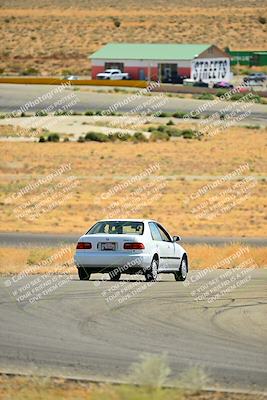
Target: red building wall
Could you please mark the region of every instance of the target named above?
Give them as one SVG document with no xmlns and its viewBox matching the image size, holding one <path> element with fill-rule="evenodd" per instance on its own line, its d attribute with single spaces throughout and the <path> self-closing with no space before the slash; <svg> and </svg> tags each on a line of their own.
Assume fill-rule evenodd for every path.
<svg viewBox="0 0 267 400">
<path fill-rule="evenodd" d="M 128 72 L 132 80 L 133 79 L 139 80 L 140 78 L 141 71 L 144 71 L 144 74 L 147 79 L 149 76 L 149 68 L 147 67 L 135 67 L 125 66 L 124 68 L 124 72 Z M 151 67 L 150 70 L 150 78 L 154 80 L 157 80 L 158 78 L 158 68 L 156 67 Z"/>
<path fill-rule="evenodd" d="M 180 69 L 178 64 L 178 75 L 181 76 L 185 76 L 189 78 L 190 77 L 191 69 L 190 67 L 180 67 Z"/>
<path fill-rule="evenodd" d="M 140 79 L 140 73 L 142 69 L 144 72 L 145 77 L 148 78 L 149 74 L 149 68 L 147 67 L 135 67 L 125 66 L 123 71 L 129 73 L 131 79 L 138 80 Z M 185 76 L 190 77 L 191 68 L 189 67 L 179 67 L 179 63 L 178 66 L 178 74 L 181 76 Z M 92 65 L 92 79 L 96 79 L 96 75 L 99 73 L 104 71 L 104 66 L 96 66 Z M 158 80 L 158 67 L 151 67 L 150 70 L 150 79 L 153 80 Z"/>
<path fill-rule="evenodd" d="M 104 71 L 104 67 L 100 66 L 96 66 L 92 65 L 91 76 L 92 74 L 92 79 L 96 79 L 96 75 L 99 73 Z"/>
</svg>

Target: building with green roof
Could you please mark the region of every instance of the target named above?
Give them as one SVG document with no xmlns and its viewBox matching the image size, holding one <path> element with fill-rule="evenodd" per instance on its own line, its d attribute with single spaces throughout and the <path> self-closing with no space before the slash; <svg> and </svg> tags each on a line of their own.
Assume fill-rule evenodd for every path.
<svg viewBox="0 0 267 400">
<path fill-rule="evenodd" d="M 192 76 L 192 65 L 194 65 L 194 72 L 195 80 L 201 80 L 206 81 L 210 79 L 214 79 L 216 74 L 222 80 L 224 77 L 223 71 L 228 68 L 227 73 L 230 73 L 230 56 L 216 46 L 209 44 L 162 44 L 116 43 L 111 43 L 106 45 L 91 55 L 89 57 L 92 63 L 92 79 L 97 78 L 97 74 L 109 68 L 116 68 L 128 73 L 132 79 L 160 80 L 162 82 L 177 82 L 182 78 Z"/>
</svg>

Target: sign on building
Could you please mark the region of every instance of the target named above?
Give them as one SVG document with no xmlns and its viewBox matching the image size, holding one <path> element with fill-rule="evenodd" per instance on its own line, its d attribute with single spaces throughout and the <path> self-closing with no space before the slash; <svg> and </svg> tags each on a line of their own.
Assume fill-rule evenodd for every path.
<svg viewBox="0 0 267 400">
<path fill-rule="evenodd" d="M 230 81 L 231 77 L 230 66 L 230 58 L 215 58 L 213 59 L 198 59 L 192 60 L 191 65 L 191 79 L 198 81 L 202 81 L 207 83 L 212 82 L 226 81 Z"/>
</svg>

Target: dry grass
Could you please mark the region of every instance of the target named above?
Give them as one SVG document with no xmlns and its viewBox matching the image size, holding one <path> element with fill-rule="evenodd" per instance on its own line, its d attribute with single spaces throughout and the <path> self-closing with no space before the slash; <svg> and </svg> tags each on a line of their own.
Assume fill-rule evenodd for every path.
<svg viewBox="0 0 267 400">
<path fill-rule="evenodd" d="M 46 378 L 15 376 L 10 376 L 0 375 L 0 400 L 7 400 L 74 400 L 148 400 L 152 398 L 155 400 L 261 400 L 260 396 L 255 395 L 226 393 L 219 392 L 213 393 L 201 392 L 192 394 L 188 393 L 184 393 L 176 389 L 155 389 L 148 392 L 141 388 L 123 385 L 116 386 L 104 384 L 98 385 L 80 381 L 75 382 L 57 378 Z"/>
<path fill-rule="evenodd" d="M 73 255 L 75 250 L 75 246 L 64 246 L 69 250 L 57 260 L 39 268 L 32 273 L 31 266 L 39 265 L 44 261 L 48 260 L 51 256 L 60 252 L 61 248 L 17 248 L 4 247 L 0 248 L 0 275 L 13 274 L 17 274 L 27 270 L 30 273 L 44 274 L 51 273 L 62 273 L 63 269 L 58 267 L 62 264 L 70 266 L 64 269 L 64 273 L 76 274 L 76 267 L 73 266 Z M 227 245 L 223 247 L 219 247 L 207 245 L 186 245 L 184 246 L 188 253 L 190 261 L 190 269 L 192 270 L 209 268 L 215 266 L 218 262 L 227 258 L 237 253 L 243 246 L 236 244 L 234 245 Z M 246 260 L 252 258 L 254 262 L 259 268 L 263 268 L 267 267 L 267 248 L 261 247 L 248 247 L 249 251 L 244 253 L 229 263 L 222 266 L 222 268 L 234 268 Z"/>
<path fill-rule="evenodd" d="M 266 181 L 264 173 L 267 169 L 265 153 L 266 145 L 264 134 L 259 130 L 232 128 L 210 139 L 198 141 L 180 139 L 174 142 L 148 143 L 114 143 L 104 144 L 92 142 L 84 143 L 2 143 L 2 158 L 0 164 L 0 183 L 1 193 L 0 202 L 3 207 L 0 218 L 2 231 L 60 232 L 79 233 L 85 232 L 96 220 L 110 217 L 153 218 L 160 221 L 174 234 L 185 236 L 202 235 L 229 236 L 264 236 L 266 232 L 266 207 L 265 203 Z M 231 209 L 212 219 L 201 217 L 193 211 L 196 206 L 229 188 L 233 183 L 225 183 L 210 191 L 198 200 L 193 200 L 190 196 L 195 194 L 197 190 L 218 177 L 229 173 L 245 163 L 249 163 L 249 169 L 244 174 L 258 177 L 262 176 L 251 190 L 247 199 L 236 205 Z M 77 186 L 69 191 L 70 197 L 63 199 L 53 210 L 49 209 L 32 221 L 29 217 L 18 218 L 18 206 L 25 206 L 29 211 L 39 202 L 33 202 L 33 197 L 44 195 L 45 191 L 54 188 L 57 183 L 64 183 L 66 175 L 72 175 L 76 177 Z M 115 185 L 125 183 L 134 175 L 139 174 L 158 162 L 161 169 L 153 174 L 163 176 L 162 187 L 151 180 L 142 180 L 119 191 L 108 198 L 104 198 L 108 190 L 113 189 Z M 68 162 L 71 163 L 71 170 L 49 184 L 43 185 L 20 198 L 12 199 L 12 195 L 29 184 L 35 182 Z M 142 194 L 133 196 L 138 202 L 133 205 L 131 194 L 137 189 L 143 190 Z M 152 185 L 157 188 L 156 197 L 146 185 Z M 49 205 L 53 203 L 54 198 L 50 197 Z"/>
<path fill-rule="evenodd" d="M 57 273 L 62 273 L 63 269 L 60 266 L 73 264 L 73 257 L 75 246 L 63 246 L 66 250 L 65 254 L 63 254 L 57 260 L 49 262 L 49 259 L 52 255 L 59 254 L 62 248 L 23 248 L 10 248 L 0 247 L 0 274 L 17 274 L 25 271 L 29 273 L 33 273 L 30 267 L 40 266 L 40 268 L 34 268 L 34 273 L 38 274 Z M 75 267 L 64 268 L 64 272 L 74 274 L 77 272 Z M 42 264 L 43 260 L 45 263 L 47 259 L 48 263 L 43 265 Z"/>
<path fill-rule="evenodd" d="M 21 135 L 22 130 L 18 122 L 18 125 L 10 125 L 12 124 L 4 125 L 0 125 L 0 137 L 14 137 L 18 138 L 20 135 L 25 136 L 34 137 L 38 138 L 39 136 L 47 134 L 47 133 L 48 132 L 41 128 L 38 129 L 38 131 L 34 128 L 25 129 L 23 130 L 23 134 Z"/>
<path fill-rule="evenodd" d="M 167 1 L 156 0 L 151 8 L 151 3 L 147 1 L 119 1 L 115 3 L 109 0 L 99 3 L 81 0 L 75 1 L 75 6 L 68 0 L 47 1 L 37 2 L 30 0 L 24 1 L 22 6 L 20 1 L 16 0 L 10 1 L 5 0 L 1 2 L 0 17 L 0 25 L 3 37 L 0 48 L 1 60 L 0 67 L 6 72 L 21 73 L 32 67 L 44 74 L 54 74 L 63 73 L 67 70 L 72 73 L 88 75 L 90 71 L 90 65 L 87 56 L 108 42 L 201 43 L 214 43 L 223 49 L 227 46 L 236 49 L 264 49 L 266 41 L 266 24 L 259 23 L 259 16 L 266 16 L 266 9 L 264 1 L 258 2 L 250 0 L 244 5 L 241 0 L 209 1 L 192 0 L 189 7 L 187 2 L 180 2 L 178 7 L 176 0 Z M 120 27 L 115 26 L 116 20 L 120 22 Z"/>
<path fill-rule="evenodd" d="M 256 264 L 258 268 L 263 268 L 267 267 L 267 247 L 248 247 L 243 245 L 237 244 L 227 245 L 220 247 L 213 246 L 209 245 L 188 245 L 184 246 L 188 253 L 190 260 L 190 269 L 202 269 L 212 267 L 222 260 L 226 259 L 231 256 L 238 253 L 239 249 L 245 247 L 249 249 L 249 251 L 242 254 L 238 258 L 234 259 L 228 264 L 221 266 L 227 269 L 236 267 L 243 262 L 251 258 L 254 260 L 254 264 Z"/>
</svg>

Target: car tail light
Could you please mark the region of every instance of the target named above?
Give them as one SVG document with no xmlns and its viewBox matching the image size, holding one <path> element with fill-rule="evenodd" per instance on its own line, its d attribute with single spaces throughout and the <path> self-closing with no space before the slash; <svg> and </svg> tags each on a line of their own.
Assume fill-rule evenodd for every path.
<svg viewBox="0 0 267 400">
<path fill-rule="evenodd" d="M 90 249 L 92 248 L 92 244 L 89 242 L 78 242 L 76 248 L 77 249 Z"/>
<path fill-rule="evenodd" d="M 135 242 L 131 242 L 129 243 L 124 243 L 124 249 L 145 249 L 145 247 L 143 243 Z"/>
</svg>

